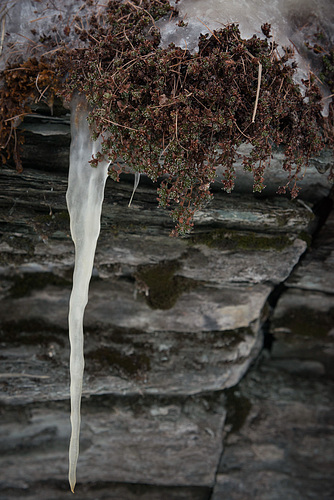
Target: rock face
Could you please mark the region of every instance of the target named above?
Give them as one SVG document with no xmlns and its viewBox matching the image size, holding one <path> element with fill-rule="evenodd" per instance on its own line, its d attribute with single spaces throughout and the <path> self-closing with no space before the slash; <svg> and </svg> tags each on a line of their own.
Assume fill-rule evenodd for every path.
<svg viewBox="0 0 334 500">
<path fill-rule="evenodd" d="M 334 447 L 333 360 L 334 290 L 333 267 L 334 219 L 332 211 L 325 224 L 314 240 L 313 244 L 298 266 L 285 283 L 285 288 L 273 310 L 269 333 L 274 341 L 270 357 L 264 357 L 257 367 L 252 369 L 231 394 L 232 408 L 228 414 L 225 428 L 226 436 L 224 440 L 225 448 L 217 475 L 217 479 L 212 498 L 218 500 L 225 498 L 240 500 L 248 497 L 263 500 L 332 498 L 334 489 L 332 470 L 334 463 Z"/>
<path fill-rule="evenodd" d="M 155 186 L 143 179 L 130 208 L 126 207 L 132 191 L 132 175 L 124 176 L 121 183 L 108 183 L 103 210 L 102 227 L 85 318 L 85 374 L 83 395 L 81 443 L 77 490 L 82 498 L 149 499 L 246 499 L 320 498 L 331 498 L 334 486 L 331 476 L 333 430 L 331 396 L 333 389 L 333 216 L 329 217 L 309 249 L 307 245 L 320 220 L 316 207 L 330 192 L 326 179 L 314 170 L 307 180 L 305 199 L 295 202 L 271 194 L 268 198 L 252 196 L 246 179 L 231 196 L 215 187 L 215 201 L 196 216 L 195 232 L 187 238 L 170 239 L 171 222 L 167 214 L 156 208 Z M 0 172 L 1 239 L 0 244 L 0 383 L 1 391 L 0 498 L 58 498 L 67 488 L 67 451 L 69 436 L 69 346 L 67 338 L 67 314 L 74 258 L 65 201 L 69 133 L 67 117 L 47 123 L 32 121 L 26 125 L 25 168 L 21 175 L 4 166 Z M 274 339 L 270 356 L 263 348 L 263 338 L 266 344 Z"/>
</svg>

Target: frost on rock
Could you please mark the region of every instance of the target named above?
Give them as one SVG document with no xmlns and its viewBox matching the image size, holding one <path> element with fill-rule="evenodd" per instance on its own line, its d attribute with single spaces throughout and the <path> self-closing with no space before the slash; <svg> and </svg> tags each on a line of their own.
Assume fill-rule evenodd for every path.
<svg viewBox="0 0 334 500">
<path fill-rule="evenodd" d="M 87 120 L 88 111 L 86 101 L 75 96 L 71 104 L 71 131 L 72 139 L 70 151 L 70 162 L 68 188 L 66 197 L 70 218 L 71 235 L 75 245 L 75 263 L 72 290 L 69 309 L 69 333 L 71 349 L 70 362 L 71 392 L 71 423 L 72 429 L 69 453 L 69 480 L 72 492 L 76 482 L 76 468 L 79 452 L 80 410 L 84 364 L 83 347 L 83 317 L 88 298 L 89 283 L 92 273 L 96 245 L 100 230 L 100 221 L 105 184 L 108 172 L 108 162 L 102 161 L 97 168 L 93 168 L 89 162 L 93 154 L 99 150 L 100 140 L 92 141 L 90 129 Z"/>
<path fill-rule="evenodd" d="M 169 2 L 179 11 L 179 18 L 184 20 L 184 27 L 173 19 L 159 21 L 158 25 L 161 30 L 162 36 L 161 42 L 164 47 L 172 42 L 181 47 L 194 52 L 198 50 L 197 41 L 200 33 L 210 33 L 230 23 L 238 24 L 243 38 L 251 38 L 254 34 L 261 38 L 265 38 L 260 27 L 266 23 L 271 24 L 271 38 L 279 45 L 278 50 L 283 56 L 283 47 L 292 47 L 294 51 L 294 57 L 298 65 L 294 78 L 296 84 L 301 84 L 302 79 L 308 79 L 310 68 L 316 75 L 319 71 L 319 61 L 312 52 L 306 48 L 305 44 L 317 33 L 327 39 L 332 46 L 334 42 L 334 33 L 333 29 L 334 17 L 333 0 L 327 0 L 279 0 L 240 0 L 236 3 L 229 0 L 173 0 Z M 320 85 L 326 99 L 324 104 L 325 108 L 323 114 L 327 116 L 328 98 L 330 94 L 329 89 Z"/>
<path fill-rule="evenodd" d="M 49 38 L 51 33 L 60 45 L 65 39 L 67 47 L 78 46 L 79 39 L 73 28 L 74 17 L 79 22 L 85 22 L 85 19 L 92 13 L 98 14 L 101 9 L 101 5 L 87 5 L 85 0 L 57 0 L 57 2 L 50 0 L 10 0 L 6 1 L 0 0 L 0 20 L 1 40 L 2 57 L 0 60 L 0 69 L 4 68 L 8 58 L 17 55 L 24 56 L 26 60 L 29 57 L 39 56 L 45 53 L 45 48 L 41 40 Z M 65 26 L 71 28 L 68 36 L 64 37 L 64 30 Z"/>
</svg>

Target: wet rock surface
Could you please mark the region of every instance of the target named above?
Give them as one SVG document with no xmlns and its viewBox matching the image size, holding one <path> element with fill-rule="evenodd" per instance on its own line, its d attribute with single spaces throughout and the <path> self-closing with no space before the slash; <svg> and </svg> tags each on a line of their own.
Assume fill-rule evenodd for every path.
<svg viewBox="0 0 334 500">
<path fill-rule="evenodd" d="M 329 216 L 309 247 L 311 236 L 319 227 L 318 201 L 327 197 L 326 216 L 330 208 L 330 187 L 315 169 L 308 179 L 305 197 L 294 203 L 283 197 L 254 197 L 245 183 L 230 196 L 215 188 L 215 200 L 196 216 L 195 233 L 186 238 L 170 239 L 171 222 L 167 214 L 156 207 L 156 187 L 143 178 L 130 208 L 126 207 L 132 191 L 132 175 L 124 176 L 121 183 L 108 182 L 103 210 L 102 227 L 85 318 L 85 370 L 81 441 L 77 491 L 81 498 L 218 500 L 223 499 L 296 499 L 333 497 L 334 485 L 330 471 L 333 466 L 333 332 L 334 316 L 333 279 L 333 214 Z M 21 175 L 4 166 L 0 172 L 0 384 L 1 411 L 0 498 L 63 498 L 67 491 L 67 451 L 69 436 L 69 345 L 67 335 L 67 314 L 74 259 L 65 200 L 69 136 L 65 121 L 53 120 L 48 134 L 36 132 L 36 122 L 30 125 L 24 155 L 26 167 Z M 63 146 L 45 162 L 49 142 Z M 41 157 L 33 152 L 41 146 Z"/>
</svg>

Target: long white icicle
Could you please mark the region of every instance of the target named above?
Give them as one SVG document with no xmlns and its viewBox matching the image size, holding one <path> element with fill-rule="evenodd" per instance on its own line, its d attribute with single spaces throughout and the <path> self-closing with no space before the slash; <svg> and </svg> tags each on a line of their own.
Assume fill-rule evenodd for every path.
<svg viewBox="0 0 334 500">
<path fill-rule="evenodd" d="M 86 102 L 82 98 L 74 97 L 71 104 L 71 134 L 70 161 L 68 187 L 66 197 L 70 219 L 71 234 L 75 245 L 75 264 L 73 278 L 73 286 L 70 299 L 69 314 L 69 334 L 71 350 L 70 359 L 70 370 L 71 384 L 70 388 L 71 400 L 71 424 L 72 428 L 69 452 L 69 482 L 73 493 L 76 482 L 76 469 L 79 452 L 80 412 L 84 364 L 83 345 L 83 317 L 88 298 L 88 292 L 92 271 L 97 241 L 100 231 L 100 221 L 104 191 L 108 170 L 108 163 L 103 161 L 95 169 L 88 163 L 94 153 L 99 149 L 100 140 L 93 143 L 87 119 L 88 110 Z"/>
</svg>

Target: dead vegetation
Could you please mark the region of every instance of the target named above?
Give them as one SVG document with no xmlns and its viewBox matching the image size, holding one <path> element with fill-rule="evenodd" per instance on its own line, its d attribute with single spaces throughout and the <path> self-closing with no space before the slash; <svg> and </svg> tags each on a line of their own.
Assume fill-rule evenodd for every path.
<svg viewBox="0 0 334 500">
<path fill-rule="evenodd" d="M 278 55 L 276 44 L 270 40 L 270 25 L 264 25 L 265 41 L 255 36 L 247 40 L 242 38 L 237 25 L 230 25 L 199 38 L 199 52 L 195 54 L 172 45 L 164 49 L 160 47 L 160 34 L 154 22 L 162 16 L 178 16 L 166 0 L 134 0 L 122 3 L 115 1 L 108 1 L 105 16 L 92 16 L 84 22 L 79 17 L 64 28 L 66 36 L 74 31 L 79 43 L 75 49 L 64 44 L 45 56 L 10 65 L 2 74 L 3 85 L 0 90 L 2 124 L 0 142 L 13 155 L 19 169 L 18 146 L 14 118 L 28 112 L 30 101 L 51 98 L 56 93 L 66 101 L 76 92 L 84 94 L 92 108 L 89 118 L 95 136 L 101 134 L 103 138 L 102 151 L 90 161 L 94 167 L 106 156 L 115 166 L 111 176 L 118 181 L 120 171 L 116 160 L 122 158 L 136 173 L 145 173 L 154 181 L 160 180 L 158 198 L 161 207 L 171 207 L 171 214 L 176 224 L 174 234 L 185 234 L 191 230 L 194 212 L 205 205 L 211 198 L 210 188 L 218 166 L 224 167 L 224 189 L 229 192 L 233 189 L 235 177 L 234 164 L 241 143 L 248 142 L 253 146 L 251 153 L 243 159 L 244 168 L 254 175 L 254 191 L 263 190 L 265 169 L 269 165 L 273 147 L 283 145 L 285 152 L 283 168 L 287 173 L 287 183 L 278 190 L 284 194 L 288 189 L 295 198 L 309 158 L 323 149 L 325 142 L 321 120 L 322 98 L 314 78 L 304 81 L 304 96 L 293 80 L 294 65 L 290 63 L 293 53 L 288 48 L 282 58 Z"/>
</svg>

